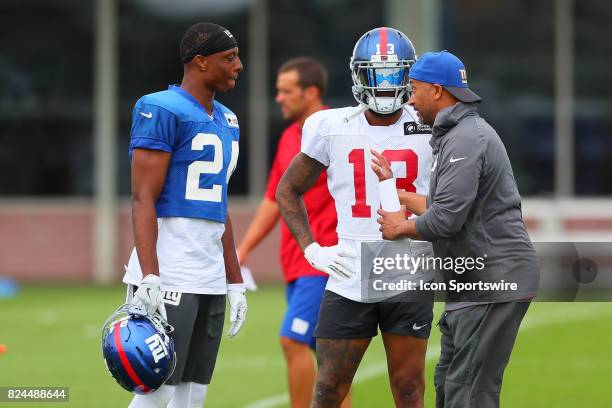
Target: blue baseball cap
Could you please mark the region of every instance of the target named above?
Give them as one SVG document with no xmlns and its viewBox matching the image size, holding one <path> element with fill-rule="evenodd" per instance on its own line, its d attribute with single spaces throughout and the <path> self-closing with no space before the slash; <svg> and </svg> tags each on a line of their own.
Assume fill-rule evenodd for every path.
<svg viewBox="0 0 612 408">
<path fill-rule="evenodd" d="M 482 98 L 468 88 L 467 73 L 464 65 L 459 58 L 446 50 L 438 52 L 425 52 L 410 69 L 408 78 L 420 81 L 440 85 L 459 100 L 466 103 L 481 102 Z"/>
</svg>

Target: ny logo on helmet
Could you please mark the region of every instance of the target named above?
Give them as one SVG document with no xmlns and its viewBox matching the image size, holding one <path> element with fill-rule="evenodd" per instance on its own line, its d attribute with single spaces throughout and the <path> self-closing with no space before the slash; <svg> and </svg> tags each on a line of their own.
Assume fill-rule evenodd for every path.
<svg viewBox="0 0 612 408">
<path fill-rule="evenodd" d="M 152 336 L 146 339 L 145 341 L 149 348 L 152 353 L 155 363 L 159 362 L 159 360 L 168 355 L 168 351 L 165 344 L 160 335 L 157 333 Z"/>
</svg>

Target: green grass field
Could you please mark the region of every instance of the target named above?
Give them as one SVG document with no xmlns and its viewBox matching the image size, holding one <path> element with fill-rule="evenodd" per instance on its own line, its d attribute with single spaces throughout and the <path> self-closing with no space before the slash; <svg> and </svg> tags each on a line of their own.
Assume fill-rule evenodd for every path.
<svg viewBox="0 0 612 408">
<path fill-rule="evenodd" d="M 70 386 L 70 402 L 66 404 L 53 403 L 52 407 L 126 407 L 131 395 L 118 386 L 106 371 L 100 352 L 99 330 L 105 319 L 123 300 L 125 288 L 59 287 L 37 287 L 25 287 L 16 298 L 0 300 L 0 344 L 8 345 L 8 351 L 0 356 L 0 386 Z M 612 376 L 612 303 L 537 303 L 532 305 L 523 324 L 505 379 L 501 406 L 508 407 L 572 407 L 603 408 L 612 406 L 610 387 Z M 249 295 L 248 321 L 237 339 L 223 341 L 214 377 L 208 393 L 207 407 L 286 407 L 284 363 L 278 343 L 278 329 L 284 308 L 284 296 L 282 287 L 268 287 Z M 379 337 L 373 341 L 357 374 L 353 391 L 355 407 L 393 407 L 387 380 L 384 353 Z M 434 328 L 428 351 L 426 406 L 433 407 L 434 395 L 432 376 L 439 349 L 439 333 Z M 48 404 L 0 403 L 0 407 L 34 407 Z M 436 305 L 436 317 L 440 314 L 441 305 Z"/>
</svg>

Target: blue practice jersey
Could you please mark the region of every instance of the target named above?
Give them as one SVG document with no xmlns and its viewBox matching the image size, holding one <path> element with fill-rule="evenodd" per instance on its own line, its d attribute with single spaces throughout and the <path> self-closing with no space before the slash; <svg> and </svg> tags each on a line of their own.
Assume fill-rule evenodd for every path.
<svg viewBox="0 0 612 408">
<path fill-rule="evenodd" d="M 130 149 L 130 159 L 135 148 L 140 148 L 165 151 L 172 154 L 164 186 L 156 205 L 157 217 L 177 217 L 200 218 L 225 223 L 227 211 L 227 187 L 229 179 L 236 166 L 239 150 L 239 128 L 236 115 L 217 101 L 214 102 L 213 117 L 209 116 L 205 110 L 188 92 L 177 86 L 170 86 L 168 90 L 146 95 L 138 100 L 133 110 Z"/>
</svg>

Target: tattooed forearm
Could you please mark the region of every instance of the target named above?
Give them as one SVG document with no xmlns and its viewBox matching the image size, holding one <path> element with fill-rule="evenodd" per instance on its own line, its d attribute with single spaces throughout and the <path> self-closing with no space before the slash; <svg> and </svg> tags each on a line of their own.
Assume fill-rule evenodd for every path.
<svg viewBox="0 0 612 408">
<path fill-rule="evenodd" d="M 319 176 L 324 169 L 322 164 L 300 152 L 293 160 L 279 183 L 276 193 L 276 200 L 281 213 L 290 231 L 302 249 L 306 247 L 314 241 L 308 221 L 308 215 L 302 199 L 302 194 L 314 185 Z"/>
</svg>

